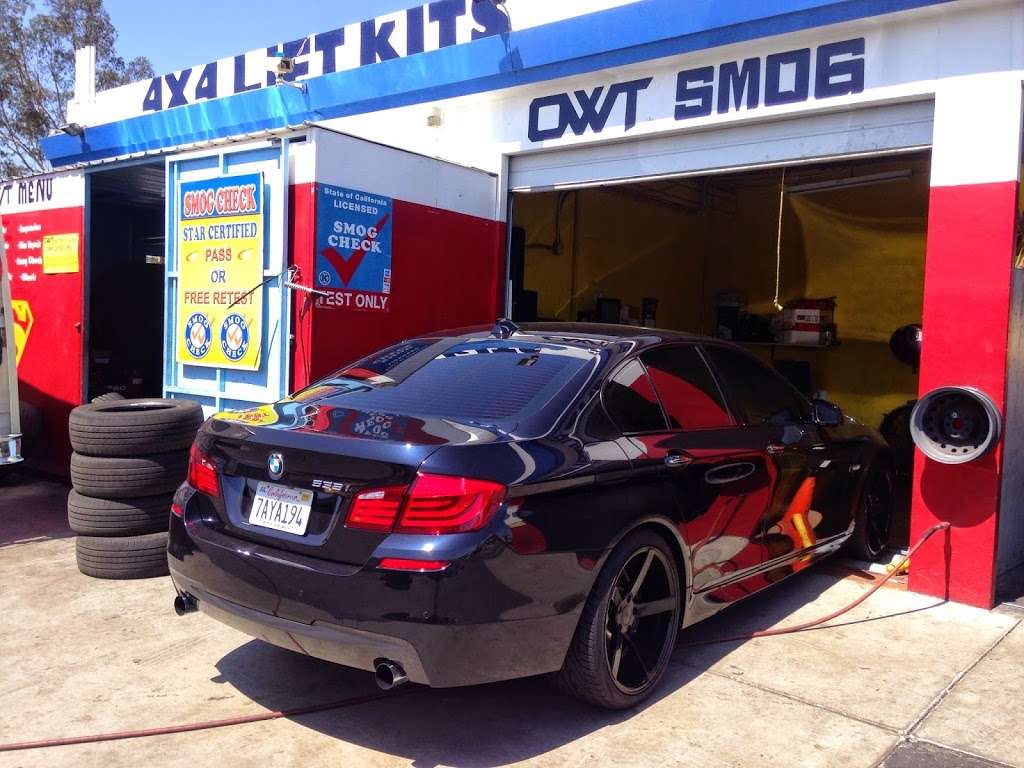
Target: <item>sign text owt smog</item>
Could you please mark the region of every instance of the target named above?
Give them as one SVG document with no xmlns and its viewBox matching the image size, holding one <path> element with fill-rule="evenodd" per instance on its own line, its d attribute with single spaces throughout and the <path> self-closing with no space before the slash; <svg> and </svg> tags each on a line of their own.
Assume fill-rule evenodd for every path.
<svg viewBox="0 0 1024 768">
<path fill-rule="evenodd" d="M 751 110 L 763 105 L 768 107 L 805 102 L 812 97 L 817 100 L 864 92 L 865 38 L 855 38 L 821 45 L 815 49 L 805 48 L 721 63 L 717 66 L 702 66 L 679 71 L 676 76 L 675 93 L 674 120 L 682 121 L 743 109 Z M 628 131 L 636 125 L 641 94 L 652 85 L 653 76 L 585 90 L 547 95 L 534 99 L 529 106 L 528 139 L 533 142 L 560 139 L 568 130 L 578 137 L 586 132 L 601 133 L 618 104 L 623 103 L 623 130 Z M 661 117 L 659 110 L 651 118 Z"/>
</svg>

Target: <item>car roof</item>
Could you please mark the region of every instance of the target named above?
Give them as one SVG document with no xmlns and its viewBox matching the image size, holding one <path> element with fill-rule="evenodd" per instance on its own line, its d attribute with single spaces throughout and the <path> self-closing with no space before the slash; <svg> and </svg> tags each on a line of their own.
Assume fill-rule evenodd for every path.
<svg viewBox="0 0 1024 768">
<path fill-rule="evenodd" d="M 633 341 L 641 348 L 664 342 L 675 341 L 698 342 L 720 342 L 714 338 L 685 332 L 620 324 L 565 322 L 523 322 L 514 324 L 515 330 L 503 338 L 545 337 L 556 336 L 563 342 L 577 340 L 584 344 L 609 344 L 621 341 Z M 493 338 L 495 326 L 481 325 L 447 330 L 424 335 L 423 338 L 460 337 L 469 340 Z"/>
</svg>

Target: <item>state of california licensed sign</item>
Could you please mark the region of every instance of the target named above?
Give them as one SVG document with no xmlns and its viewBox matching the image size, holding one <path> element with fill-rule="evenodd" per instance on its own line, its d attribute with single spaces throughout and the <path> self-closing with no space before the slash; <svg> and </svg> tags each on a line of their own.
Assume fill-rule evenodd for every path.
<svg viewBox="0 0 1024 768">
<path fill-rule="evenodd" d="M 393 198 L 326 184 L 318 184 L 316 215 L 316 283 L 322 294 L 318 296 L 315 306 L 387 312 L 389 308 L 392 278 L 392 234 L 394 227 Z"/>
<path fill-rule="evenodd" d="M 177 234 L 179 287 L 177 293 L 178 328 L 176 350 L 176 360 L 184 364 L 251 370 L 258 370 L 262 338 L 263 264 L 263 174 L 254 173 L 181 183 L 178 196 Z"/>
</svg>

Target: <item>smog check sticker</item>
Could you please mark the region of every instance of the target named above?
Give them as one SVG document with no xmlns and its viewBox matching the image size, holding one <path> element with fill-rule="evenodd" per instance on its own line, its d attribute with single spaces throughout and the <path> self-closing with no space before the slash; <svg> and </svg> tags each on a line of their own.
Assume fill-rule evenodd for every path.
<svg viewBox="0 0 1024 768">
<path fill-rule="evenodd" d="M 232 313 L 225 318 L 221 327 L 221 348 L 226 358 L 231 361 L 237 361 L 244 357 L 249 347 L 249 329 L 245 319 L 237 313 Z"/>
<path fill-rule="evenodd" d="M 186 320 L 184 332 L 184 341 L 189 354 L 196 358 L 204 358 L 209 351 L 211 340 L 211 332 L 209 319 L 203 313 L 195 312 Z"/>
</svg>

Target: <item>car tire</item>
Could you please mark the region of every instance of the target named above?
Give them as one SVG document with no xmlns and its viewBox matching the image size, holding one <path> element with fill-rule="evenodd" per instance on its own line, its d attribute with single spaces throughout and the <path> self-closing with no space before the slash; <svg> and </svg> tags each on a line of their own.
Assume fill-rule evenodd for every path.
<svg viewBox="0 0 1024 768">
<path fill-rule="evenodd" d="M 171 452 L 131 458 L 96 457 L 73 453 L 71 457 L 70 466 L 72 485 L 77 492 L 86 496 L 109 499 L 148 496 L 171 493 L 186 479 L 189 454 L 183 449 Z"/>
<path fill-rule="evenodd" d="M 856 558 L 870 562 L 877 560 L 888 546 L 893 520 L 893 475 L 889 464 L 883 460 L 878 460 L 869 468 L 855 512 L 855 527 L 848 544 L 849 551 Z"/>
<path fill-rule="evenodd" d="M 163 576 L 169 574 L 166 553 L 168 536 L 165 531 L 141 536 L 118 537 L 79 536 L 76 541 L 76 557 L 79 570 L 85 575 L 106 579 L 136 579 Z"/>
<path fill-rule="evenodd" d="M 123 395 L 117 392 L 108 392 L 92 398 L 91 403 L 108 402 L 108 401 L 121 400 L 125 399 Z"/>
<path fill-rule="evenodd" d="M 69 421 L 70 438 L 73 449 L 82 455 L 103 457 L 116 456 L 135 456 L 161 453 L 189 447 L 203 421 L 202 409 L 198 403 L 188 400 L 146 398 L 113 400 L 83 405 L 72 410 Z"/>
<path fill-rule="evenodd" d="M 170 507 L 173 494 L 119 499 L 107 499 L 85 496 L 73 490 L 68 495 L 68 525 L 75 533 L 86 536 L 115 537 L 126 537 L 166 532 L 169 526 Z"/>
<path fill-rule="evenodd" d="M 586 602 L 562 669 L 553 676 L 556 687 L 574 697 L 606 709 L 623 709 L 637 705 L 651 695 L 663 676 L 671 656 L 681 620 L 681 581 L 674 555 L 663 538 L 652 530 L 641 530 L 628 535 L 610 554 Z M 643 617 L 635 610 L 642 605 L 650 605 L 651 614 Z M 636 591 L 637 576 L 641 585 Z"/>
</svg>

